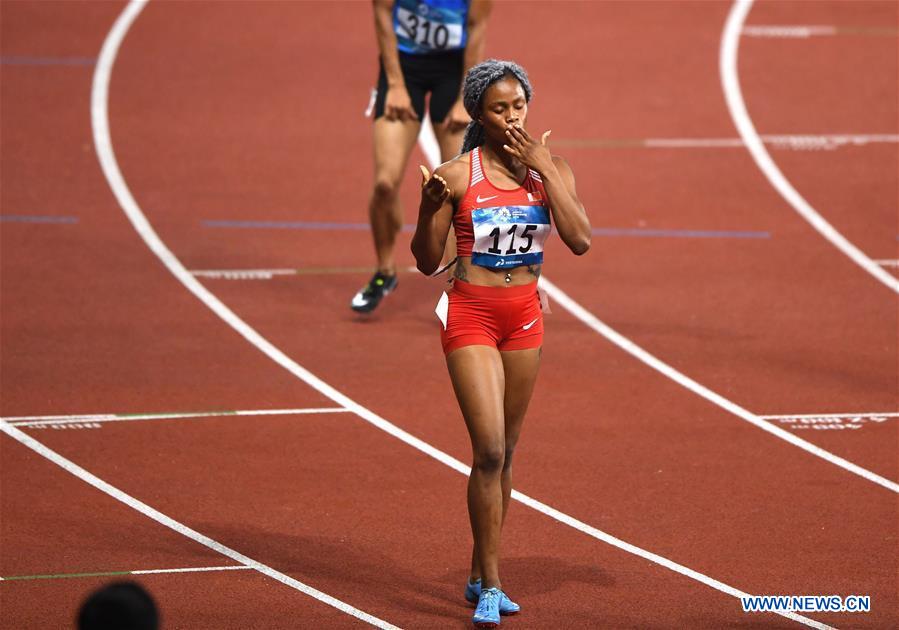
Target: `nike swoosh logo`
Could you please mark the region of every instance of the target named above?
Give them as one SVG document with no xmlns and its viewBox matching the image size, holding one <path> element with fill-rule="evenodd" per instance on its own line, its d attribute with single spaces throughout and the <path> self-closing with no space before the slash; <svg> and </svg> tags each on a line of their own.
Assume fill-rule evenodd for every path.
<svg viewBox="0 0 899 630">
<path fill-rule="evenodd" d="M 489 200 L 496 198 L 498 195 L 491 196 L 482 198 L 479 194 L 476 198 L 476 199 L 478 203 L 482 203 Z"/>
<path fill-rule="evenodd" d="M 539 320 L 539 316 L 538 318 L 527 324 L 522 327 L 523 330 L 528 330 Z"/>
</svg>

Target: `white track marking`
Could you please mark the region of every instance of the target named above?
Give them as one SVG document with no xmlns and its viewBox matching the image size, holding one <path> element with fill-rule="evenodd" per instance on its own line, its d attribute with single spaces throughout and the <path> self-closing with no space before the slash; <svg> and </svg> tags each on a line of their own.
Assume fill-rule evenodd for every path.
<svg viewBox="0 0 899 630">
<path fill-rule="evenodd" d="M 0 579 L 0 580 L 15 581 L 55 579 L 89 578 L 102 577 L 113 577 L 131 575 L 176 574 L 202 572 L 214 572 L 240 570 L 251 570 L 251 567 L 244 565 L 227 565 L 212 567 L 193 567 L 143 570 L 120 570 L 85 572 L 7 576 Z"/>
<path fill-rule="evenodd" d="M 875 260 L 874 262 L 884 267 L 895 268 L 899 268 L 899 259 L 881 259 L 879 260 Z"/>
<path fill-rule="evenodd" d="M 862 268 L 895 292 L 899 294 L 899 280 L 885 271 L 837 231 L 802 197 L 781 172 L 766 150 L 747 111 L 739 83 L 737 60 L 740 35 L 746 17 L 752 6 L 752 0 L 735 0 L 727 19 L 721 38 L 719 68 L 724 92 L 730 114 L 753 159 L 772 185 L 793 208 L 825 238 Z"/>
<path fill-rule="evenodd" d="M 236 416 L 302 415 L 311 414 L 349 413 L 348 409 L 330 407 L 322 408 L 257 410 L 221 411 L 174 413 L 124 414 L 97 414 L 49 416 L 13 416 L 0 418 L 15 426 L 34 426 L 91 422 L 119 422 L 153 420 L 202 418 L 209 417 Z"/>
<path fill-rule="evenodd" d="M 231 565 L 230 566 L 212 567 L 198 567 L 171 569 L 137 570 L 131 571 L 130 573 L 136 575 L 164 574 L 179 573 L 206 572 L 228 571 L 235 570 L 246 570 L 253 567 L 242 565 L 237 566 Z"/>
<path fill-rule="evenodd" d="M 642 549 L 606 533 L 572 517 L 518 492 L 513 489 L 512 497 L 528 506 L 585 534 L 620 549 L 645 558 L 670 570 L 705 584 L 717 590 L 738 598 L 746 597 L 745 593 L 726 584 L 653 553 Z M 777 614 L 807 626 L 821 630 L 832 628 L 827 625 L 797 614 L 788 612 L 775 612 Z"/>
<path fill-rule="evenodd" d="M 780 149 L 805 150 L 832 150 L 845 145 L 862 146 L 869 144 L 892 144 L 899 143 L 899 135 L 881 134 L 784 134 L 780 135 L 766 135 L 760 136 L 761 141 Z M 643 141 L 645 146 L 655 148 L 741 148 L 747 146 L 743 140 L 738 138 L 713 138 L 709 139 L 673 138 L 669 139 L 661 138 L 651 138 Z"/>
<path fill-rule="evenodd" d="M 818 36 L 854 35 L 859 36 L 887 36 L 894 37 L 899 34 L 899 29 L 892 27 L 815 25 L 749 25 L 742 28 L 741 34 L 748 37 L 767 38 L 799 38 L 803 39 Z"/>
<path fill-rule="evenodd" d="M 175 267 L 168 266 L 182 283 L 227 311 L 225 307 L 194 278 L 187 271 L 160 240 L 139 209 L 125 182 L 117 163 L 111 143 L 108 115 L 108 94 L 112 68 L 120 45 L 131 25 L 146 4 L 146 0 L 131 0 L 118 18 L 104 41 L 93 77 L 91 96 L 91 118 L 94 141 L 101 167 L 117 199 L 139 233 L 149 233 L 152 237 L 144 239 L 153 252 L 163 260 L 173 261 Z M 54 452 L 20 430 L 0 420 L 0 429 L 12 437 L 78 477 L 158 522 L 272 578 L 343 612 L 381 628 L 393 628 L 392 624 L 375 617 L 329 595 L 302 583 L 274 569 L 225 546 L 175 521 L 126 494 Z M 235 314 L 228 311 L 229 315 L 242 324 Z"/>
<path fill-rule="evenodd" d="M 580 321 L 629 354 L 696 394 L 738 417 L 799 448 L 828 462 L 899 494 L 899 484 L 874 473 L 798 437 L 793 434 L 770 423 L 695 381 L 654 356 L 604 323 L 558 288 L 545 275 L 540 278 L 541 285 L 554 300 Z"/>
<path fill-rule="evenodd" d="M 759 416 L 760 418 L 769 419 L 811 418 L 832 418 L 855 417 L 899 417 L 899 413 L 889 412 L 885 413 L 850 413 L 828 414 L 798 414 L 776 415 L 767 415 Z"/>
<path fill-rule="evenodd" d="M 247 279 L 271 279 L 276 276 L 289 276 L 298 274 L 298 270 L 294 269 L 241 269 L 237 270 L 191 270 L 190 272 L 193 276 L 214 279 L 236 279 L 240 280 Z"/>
<path fill-rule="evenodd" d="M 814 36 L 831 36 L 837 34 L 838 31 L 836 27 L 831 25 L 749 25 L 743 27 L 741 31 L 742 35 L 753 37 L 778 38 L 808 38 Z"/>
<path fill-rule="evenodd" d="M 432 170 L 438 165 L 442 163 L 439 145 L 428 113 L 426 113 L 420 131 L 418 139 L 418 145 L 425 155 L 426 160 L 430 163 Z"/>
<path fill-rule="evenodd" d="M 169 270 L 187 289 L 249 342 L 274 361 L 303 381 L 335 402 L 353 412 L 376 427 L 466 476 L 470 474 L 470 468 L 460 461 L 394 425 L 340 392 L 320 379 L 291 359 L 241 319 L 193 277 L 158 237 L 128 189 L 115 158 L 110 136 L 107 112 L 108 80 L 113 58 L 126 30 L 145 0 L 132 0 L 119 22 L 132 10 L 135 14 L 126 20 L 124 27 L 115 26 L 113 32 L 120 31 L 115 37 L 111 34 L 103 48 L 111 47 L 111 54 L 102 55 L 98 68 L 106 67 L 105 73 L 96 73 L 92 98 L 92 119 L 94 131 L 94 141 L 104 174 L 118 202 L 138 233 L 147 245 Z M 590 536 L 726 593 L 735 597 L 746 596 L 743 592 L 710 577 L 618 539 L 516 491 L 514 495 L 515 499 L 558 521 L 575 528 Z M 830 627 L 794 613 L 777 612 L 782 616 L 815 628 L 825 629 Z M 40 448 L 47 449 L 25 434 L 3 422 L 4 431 L 15 431 L 20 441 L 26 439 Z"/>
<path fill-rule="evenodd" d="M 546 275 L 542 275 L 539 281 L 540 286 L 558 303 L 576 318 L 623 350 L 676 382 L 694 393 L 706 399 L 742 419 L 802 449 L 811 454 L 895 492 L 899 494 L 899 484 L 887 479 L 802 439 L 791 433 L 764 420 L 733 402 L 714 392 L 666 364 L 601 321 L 551 282 Z M 425 149 L 426 155 L 433 152 Z"/>
<path fill-rule="evenodd" d="M 195 277 L 213 279 L 238 280 L 270 280 L 277 276 L 347 274 L 371 273 L 373 267 L 308 267 L 310 268 L 287 269 L 231 269 L 209 270 L 190 270 L 189 273 Z M 403 272 L 417 272 L 416 267 L 401 267 L 396 271 Z"/>
<path fill-rule="evenodd" d="M 214 540 L 196 531 L 164 514 L 115 487 L 50 449 L 27 434 L 4 421 L 0 421 L 0 430 L 14 439 L 88 484 L 162 525 L 249 568 L 253 569 L 267 576 L 354 617 L 358 618 L 380 628 L 391 629 L 396 627 L 346 603 L 307 585 Z M 132 3 L 122 15 L 127 16 Z M 101 51 L 100 64 L 105 59 Z M 115 26 L 121 25 L 121 16 Z M 135 14 L 141 9 L 139 5 Z"/>
<path fill-rule="evenodd" d="M 565 146 L 579 148 L 620 148 L 637 147 L 671 149 L 743 148 L 747 146 L 741 138 L 646 138 L 642 139 L 588 138 L 560 138 L 553 143 L 557 146 Z M 812 150 L 833 150 L 847 146 L 865 146 L 871 144 L 899 144 L 899 135 L 891 134 L 780 134 L 760 136 L 761 141 L 778 149 L 807 151 Z"/>
</svg>

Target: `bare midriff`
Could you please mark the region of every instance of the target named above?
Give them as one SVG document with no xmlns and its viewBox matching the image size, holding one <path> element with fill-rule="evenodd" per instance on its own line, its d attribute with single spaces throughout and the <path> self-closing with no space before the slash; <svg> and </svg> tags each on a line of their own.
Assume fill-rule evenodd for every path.
<svg viewBox="0 0 899 630">
<path fill-rule="evenodd" d="M 472 264 L 470 255 L 458 258 L 453 268 L 453 277 L 475 285 L 498 287 L 519 286 L 534 283 L 540 276 L 542 265 L 528 265 L 520 266 L 509 269 L 492 269 Z"/>
</svg>

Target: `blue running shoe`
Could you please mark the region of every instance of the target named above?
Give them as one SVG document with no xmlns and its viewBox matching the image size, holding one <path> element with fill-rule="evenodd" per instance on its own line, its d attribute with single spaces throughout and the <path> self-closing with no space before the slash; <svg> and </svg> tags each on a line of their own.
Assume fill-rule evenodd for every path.
<svg viewBox="0 0 899 630">
<path fill-rule="evenodd" d="M 474 582 L 467 582 L 464 595 L 466 600 L 470 603 L 477 605 L 481 590 L 481 580 L 479 579 Z M 520 606 L 514 602 L 503 592 L 503 597 L 499 607 L 500 615 L 513 615 L 520 612 Z"/>
<path fill-rule="evenodd" d="M 476 605 L 479 599 L 481 588 L 481 579 L 477 579 L 475 582 L 467 581 L 464 596 L 468 602 Z"/>
<path fill-rule="evenodd" d="M 500 624 L 500 618 L 499 605 L 503 597 L 501 589 L 495 588 L 482 589 L 479 598 L 478 603 L 472 618 L 473 624 L 479 628 L 494 628 Z"/>
</svg>

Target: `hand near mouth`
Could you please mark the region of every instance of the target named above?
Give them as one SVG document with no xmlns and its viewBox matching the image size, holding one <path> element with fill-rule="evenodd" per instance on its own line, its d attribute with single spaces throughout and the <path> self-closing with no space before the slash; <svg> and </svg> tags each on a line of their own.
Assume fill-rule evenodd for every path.
<svg viewBox="0 0 899 630">
<path fill-rule="evenodd" d="M 522 164 L 539 172 L 543 172 L 552 165 L 552 157 L 547 145 L 551 130 L 544 132 L 539 143 L 519 124 L 514 124 L 505 130 L 507 143 L 503 145 L 504 150 L 518 159 Z"/>
</svg>

